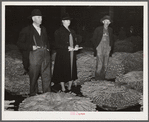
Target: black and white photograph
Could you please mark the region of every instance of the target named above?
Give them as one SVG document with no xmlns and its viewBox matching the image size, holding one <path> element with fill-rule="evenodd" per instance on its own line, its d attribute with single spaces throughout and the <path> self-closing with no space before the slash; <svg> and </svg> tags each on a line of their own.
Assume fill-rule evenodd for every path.
<svg viewBox="0 0 149 122">
<path fill-rule="evenodd" d="M 1 77 L 1 104 L 2 120 L 94 120 L 98 121 L 103 120 L 148 120 L 148 34 L 148 1 L 113 1 L 81 1 L 33 1 L 1 1 L 2 16 L 1 17 L 2 29 L 1 48 L 2 46 Z"/>
</svg>

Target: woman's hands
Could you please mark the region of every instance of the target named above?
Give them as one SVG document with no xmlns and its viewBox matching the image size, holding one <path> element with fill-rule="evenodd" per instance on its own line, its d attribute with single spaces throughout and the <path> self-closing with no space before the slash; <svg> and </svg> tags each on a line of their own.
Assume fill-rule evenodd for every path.
<svg viewBox="0 0 149 122">
<path fill-rule="evenodd" d="M 74 51 L 74 48 L 69 46 L 68 49 L 68 51 Z"/>
<path fill-rule="evenodd" d="M 68 49 L 70 51 L 78 51 L 78 50 L 83 48 L 84 47 L 80 47 L 77 45 L 76 44 L 75 48 L 69 46 Z"/>
<path fill-rule="evenodd" d="M 75 51 L 79 50 L 79 46 L 77 44 L 74 49 Z"/>
</svg>

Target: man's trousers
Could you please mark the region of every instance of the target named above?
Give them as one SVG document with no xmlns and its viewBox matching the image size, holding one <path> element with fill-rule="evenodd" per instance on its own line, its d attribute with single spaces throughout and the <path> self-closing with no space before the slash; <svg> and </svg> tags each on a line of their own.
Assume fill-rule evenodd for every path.
<svg viewBox="0 0 149 122">
<path fill-rule="evenodd" d="M 23 66 L 26 72 L 30 71 L 29 70 L 29 52 L 27 51 L 22 51 L 22 58 Z"/>
<path fill-rule="evenodd" d="M 96 49 L 97 51 L 97 59 L 95 75 L 95 80 L 104 80 L 105 79 L 105 75 L 109 59 L 109 54 L 111 50 L 111 46 L 110 48 L 109 43 L 110 42 L 102 40 L 99 45 L 98 45 Z"/>
<path fill-rule="evenodd" d="M 41 76 L 42 84 L 42 89 L 43 93 L 48 92 L 52 91 L 51 90 L 51 76 L 50 59 L 50 54 L 46 49 L 42 48 L 35 50 L 30 52 L 29 59 L 30 65 L 29 69 L 30 85 L 30 95 L 32 96 L 37 94 L 38 90 L 38 80 L 39 76 Z"/>
</svg>

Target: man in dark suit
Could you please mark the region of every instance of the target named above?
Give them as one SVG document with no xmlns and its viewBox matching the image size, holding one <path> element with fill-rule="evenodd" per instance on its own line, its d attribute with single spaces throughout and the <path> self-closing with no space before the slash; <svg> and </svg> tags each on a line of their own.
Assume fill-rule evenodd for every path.
<svg viewBox="0 0 149 122">
<path fill-rule="evenodd" d="M 97 27 L 94 32 L 93 35 L 92 39 L 91 39 L 95 49 L 97 52 L 97 59 L 95 75 L 95 80 L 103 80 L 105 79 L 105 75 L 108 63 L 109 57 L 109 56 L 111 53 L 113 45 L 113 32 L 112 28 L 109 27 L 109 25 L 112 21 L 110 17 L 110 16 L 107 15 L 105 16 L 99 21 L 103 23 L 103 26 Z"/>
<path fill-rule="evenodd" d="M 24 28 L 20 33 L 19 38 L 17 44 L 20 49 L 23 50 L 24 54 L 23 56 L 26 57 L 26 61 L 29 60 L 29 68 L 30 86 L 30 96 L 33 96 L 37 94 L 38 92 L 38 82 L 37 82 L 40 75 L 41 75 L 42 83 L 42 87 L 43 93 L 51 91 L 50 87 L 51 79 L 50 62 L 49 43 L 47 34 L 46 29 L 45 27 L 41 25 L 42 21 L 42 15 L 40 10 L 38 9 L 34 9 L 31 14 L 30 19 L 31 17 L 33 21 L 32 25 L 30 25 Z"/>
</svg>

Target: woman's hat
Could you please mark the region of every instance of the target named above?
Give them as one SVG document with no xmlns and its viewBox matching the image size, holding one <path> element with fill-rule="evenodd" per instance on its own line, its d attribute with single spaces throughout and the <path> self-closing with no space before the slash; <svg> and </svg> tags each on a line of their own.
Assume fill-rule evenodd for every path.
<svg viewBox="0 0 149 122">
<path fill-rule="evenodd" d="M 72 18 L 68 15 L 70 14 L 66 13 L 62 15 L 61 19 L 64 20 L 72 20 Z"/>
<path fill-rule="evenodd" d="M 30 18 L 34 16 L 42 16 L 42 14 L 40 10 L 38 9 L 34 9 L 31 13 L 31 15 L 27 18 Z"/>
<path fill-rule="evenodd" d="M 109 15 L 105 15 L 100 21 L 102 24 L 104 20 L 107 19 L 111 22 L 113 22 L 110 16 Z"/>
</svg>

